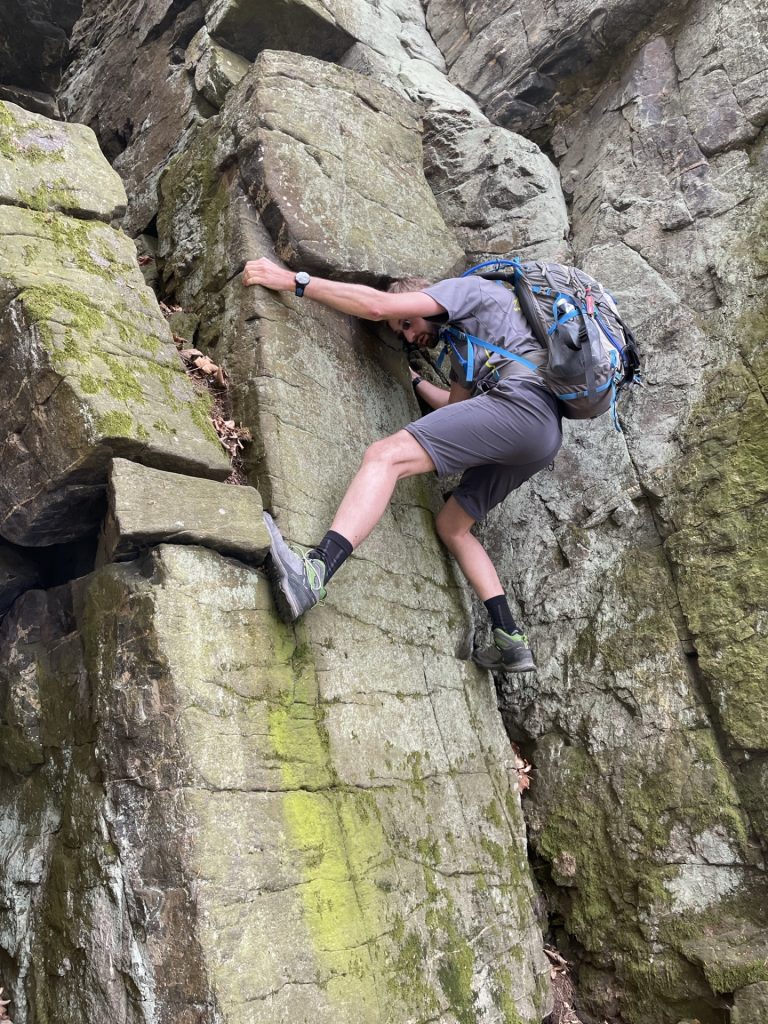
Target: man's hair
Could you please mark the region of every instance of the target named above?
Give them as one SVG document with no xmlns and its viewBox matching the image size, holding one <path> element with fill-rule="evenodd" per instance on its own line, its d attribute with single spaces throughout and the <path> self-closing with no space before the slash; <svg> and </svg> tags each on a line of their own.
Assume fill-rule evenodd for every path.
<svg viewBox="0 0 768 1024">
<path fill-rule="evenodd" d="M 419 277 L 407 277 L 393 281 L 385 290 L 389 293 L 394 293 L 399 294 L 408 292 L 419 291 L 429 286 L 432 282 L 427 279 Z"/>
</svg>

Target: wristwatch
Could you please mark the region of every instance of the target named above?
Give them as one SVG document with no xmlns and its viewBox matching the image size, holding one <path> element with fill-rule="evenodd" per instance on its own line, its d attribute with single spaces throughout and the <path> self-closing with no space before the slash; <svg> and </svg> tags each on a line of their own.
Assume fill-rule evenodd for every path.
<svg viewBox="0 0 768 1024">
<path fill-rule="evenodd" d="M 301 271 L 296 273 L 295 278 L 295 295 L 302 298 L 305 289 L 311 280 L 310 276 L 307 272 Z"/>
</svg>

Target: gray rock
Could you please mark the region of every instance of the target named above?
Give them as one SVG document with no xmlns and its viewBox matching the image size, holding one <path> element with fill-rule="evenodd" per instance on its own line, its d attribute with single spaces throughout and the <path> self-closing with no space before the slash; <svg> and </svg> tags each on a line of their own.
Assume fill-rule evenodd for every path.
<svg viewBox="0 0 768 1024">
<path fill-rule="evenodd" d="M 105 12 L 101 0 L 85 0 L 84 13 L 73 33 L 72 45 L 77 57 L 68 66 L 59 91 L 59 101 L 66 120 L 82 122 L 93 128 L 106 155 L 125 183 L 129 199 L 123 226 L 131 236 L 144 231 L 157 213 L 157 181 L 169 158 L 183 146 L 192 129 L 215 111 L 198 93 L 184 63 L 184 50 L 204 19 L 198 3 L 187 3 L 179 9 L 167 2 L 143 4 L 130 9 L 115 3 Z"/>
<path fill-rule="evenodd" d="M 130 461 L 117 459 L 112 464 L 108 486 L 109 508 L 100 540 L 99 564 L 133 558 L 141 551 L 162 543 L 199 545 L 250 563 L 261 564 L 269 550 L 269 536 L 263 521 L 263 507 L 258 492 L 252 488 L 231 486 L 213 481 L 150 469 Z"/>
<path fill-rule="evenodd" d="M 598 9 L 583 0 L 572 0 L 564 7 L 555 8 L 538 0 L 520 4 L 510 3 L 499 4 L 491 0 L 466 5 L 460 0 L 429 0 L 426 6 L 427 25 L 445 57 L 451 80 L 475 99 L 492 122 L 528 134 L 535 128 L 549 134 L 549 123 L 563 98 L 570 103 L 582 88 L 588 95 L 599 75 L 615 60 L 615 55 L 647 25 L 662 5 L 655 0 L 651 4 L 636 0 L 611 0 Z"/>
<path fill-rule="evenodd" d="M 492 257 L 509 258 L 516 255 L 567 262 L 568 218 L 558 175 L 554 166 L 536 145 L 503 128 L 481 123 L 476 118 L 447 111 L 433 110 L 428 114 L 425 141 L 426 174 L 446 222 L 453 227 L 469 261 L 476 262 Z"/>
<path fill-rule="evenodd" d="M 273 1023 L 275 1018 L 373 1024 L 437 1014 L 448 1020 L 456 1005 L 500 1024 L 514 1011 L 531 1024 L 546 1013 L 546 968 L 530 908 L 532 888 L 520 868 L 524 852 L 519 803 L 490 684 L 438 654 L 414 666 L 391 645 L 389 665 L 371 632 L 366 654 L 379 662 L 361 689 L 362 650 L 320 648 L 322 668 L 293 633 L 276 620 L 266 580 L 255 571 L 200 548 L 164 545 L 141 561 L 107 567 L 67 588 L 23 597 L 3 626 L 2 644 L 12 657 L 0 669 L 5 775 L 2 795 L 0 933 L 10 969 L 4 974 L 19 1021 L 66 1013 L 72 1021 L 134 1020 L 149 1003 L 159 1017 Z M 46 984 L 38 983 L 40 964 L 49 965 Z"/>
<path fill-rule="evenodd" d="M 762 1024 L 768 1017 L 768 982 L 760 982 L 752 985 L 748 985 L 737 992 L 734 1001 L 731 1017 L 732 1024 Z"/>
<path fill-rule="evenodd" d="M 231 96 L 224 122 L 236 136 L 241 179 L 272 235 L 281 258 L 290 265 L 323 273 L 360 278 L 392 273 L 442 276 L 459 263 L 462 254 L 445 224 L 423 176 L 420 125 L 411 106 L 386 89 L 351 72 L 296 56 L 265 52 Z"/>
<path fill-rule="evenodd" d="M 0 349 L 12 393 L 0 416 L 5 444 L 5 463 L 0 492 L 0 513 L 3 537 L 27 546 L 67 541 L 93 530 L 101 519 L 107 468 L 113 455 L 139 456 L 148 464 L 223 480 L 230 468 L 209 419 L 210 401 L 193 389 L 185 374 L 165 322 L 137 267 L 134 243 L 105 224 L 0 205 L 0 233 L 5 239 L 0 255 Z"/>
<path fill-rule="evenodd" d="M 0 543 L 0 618 L 4 615 L 21 594 L 39 584 L 40 580 L 37 566 L 27 557 L 17 550 L 6 545 Z"/>
<path fill-rule="evenodd" d="M 4 158 L 0 164 L 0 204 L 18 205 L 44 212 L 55 210 L 81 217 L 110 221 L 124 214 L 127 199 L 121 180 L 103 158 L 93 133 L 83 125 L 60 123 L 26 111 L 12 104 L 0 102 L 0 152 Z"/>
<path fill-rule="evenodd" d="M 240 81 L 250 66 L 250 62 L 237 54 L 217 44 L 203 26 L 190 43 L 186 52 L 186 66 L 194 75 L 195 87 L 214 108 L 220 108 L 229 89 Z"/>
<path fill-rule="evenodd" d="M 345 27 L 345 3 L 338 0 L 323 3 L 318 0 L 292 0 L 265 5 L 261 0 L 213 0 L 207 5 L 206 24 L 209 32 L 220 42 L 251 60 L 265 49 L 288 50 L 334 62 L 351 46 L 354 40 Z"/>
</svg>

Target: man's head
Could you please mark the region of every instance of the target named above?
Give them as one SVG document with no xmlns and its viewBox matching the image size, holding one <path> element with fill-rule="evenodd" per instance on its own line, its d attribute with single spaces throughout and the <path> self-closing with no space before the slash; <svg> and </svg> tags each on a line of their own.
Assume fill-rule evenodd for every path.
<svg viewBox="0 0 768 1024">
<path fill-rule="evenodd" d="M 435 344 L 439 330 L 438 324 L 419 316 L 398 318 L 387 321 L 388 326 L 403 342 L 421 349 L 429 348 Z M 427 279 L 415 277 L 407 277 L 393 282 L 387 289 L 388 292 L 398 294 L 421 291 L 432 283 Z"/>
</svg>

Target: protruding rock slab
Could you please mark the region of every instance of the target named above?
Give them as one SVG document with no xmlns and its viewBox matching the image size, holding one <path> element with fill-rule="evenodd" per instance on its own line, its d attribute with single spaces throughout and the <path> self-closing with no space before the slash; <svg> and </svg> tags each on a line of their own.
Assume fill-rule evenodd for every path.
<svg viewBox="0 0 768 1024">
<path fill-rule="evenodd" d="M 146 287 L 137 264 L 134 245 L 126 236 L 101 223 L 0 205 L 0 311 L 0 349 L 8 388 L 0 416 L 0 435 L 5 439 L 4 471 L 0 485 L 0 533 L 13 542 L 31 546 L 70 540 L 96 527 L 104 512 L 101 505 L 109 462 L 113 456 L 139 457 L 149 465 L 224 480 L 230 467 L 209 420 L 210 400 L 196 392 L 187 378 L 153 294 Z"/>
<path fill-rule="evenodd" d="M 284 49 L 330 61 L 337 61 L 356 40 L 343 26 L 344 0 L 325 2 L 317 0 L 232 0 L 212 0 L 205 15 L 207 27 L 222 43 L 253 60 L 264 49 Z"/>
<path fill-rule="evenodd" d="M 229 97 L 224 115 L 224 127 L 233 133 L 243 182 L 273 236 L 279 256 L 290 265 L 337 276 L 396 275 L 444 276 L 463 260 L 462 253 L 442 217 L 424 176 L 420 123 L 413 107 L 396 94 L 356 73 L 295 54 L 265 52 Z"/>
<path fill-rule="evenodd" d="M 113 462 L 109 485 L 109 509 L 102 534 L 98 564 L 132 558 L 141 550 L 162 543 L 201 545 L 247 562 L 261 564 L 269 549 L 269 537 L 263 521 L 263 508 L 259 492 L 249 487 L 240 487 L 148 468 L 127 460 L 117 459 Z"/>
<path fill-rule="evenodd" d="M 219 45 L 211 38 L 206 29 L 202 28 L 192 40 L 186 52 L 186 66 L 193 74 L 196 89 L 217 109 L 221 107 L 228 91 L 240 81 L 250 67 L 250 62 L 241 56 Z"/>
<path fill-rule="evenodd" d="M 39 574 L 36 566 L 19 552 L 12 548 L 0 543 L 0 618 L 4 615 L 19 595 L 35 586 L 39 583 Z"/>
<path fill-rule="evenodd" d="M 119 176 L 107 163 L 100 151 L 94 133 L 84 125 L 58 122 L 25 110 L 13 104 L 0 101 L 0 204 L 18 205 L 41 211 L 55 210 L 106 221 L 122 216 L 127 202 L 125 189 Z"/>
</svg>

